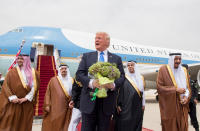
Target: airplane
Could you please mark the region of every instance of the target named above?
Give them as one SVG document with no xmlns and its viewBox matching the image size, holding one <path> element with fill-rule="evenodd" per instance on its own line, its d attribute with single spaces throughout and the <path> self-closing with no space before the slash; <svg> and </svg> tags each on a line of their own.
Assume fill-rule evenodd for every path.
<svg viewBox="0 0 200 131">
<path fill-rule="evenodd" d="M 22 52 L 26 54 L 30 54 L 32 61 L 36 61 L 35 52 L 37 52 L 37 55 L 55 55 L 56 50 L 59 55 L 61 61 L 69 65 L 72 76 L 74 76 L 76 70 L 78 66 L 78 59 L 83 53 L 95 50 L 94 41 L 95 34 L 58 28 L 42 27 L 27 26 L 25 27 L 19 27 L 8 32 L 0 36 L 0 72 L 5 76 L 8 68 L 11 64 L 14 59 L 17 52 L 20 44 L 22 40 L 26 41 L 23 48 Z M 120 56 L 124 62 L 131 60 L 135 61 L 139 64 L 139 68 L 141 72 L 144 76 L 146 80 L 155 81 L 156 75 L 158 70 L 161 65 L 168 63 L 168 54 L 171 52 L 178 52 L 182 53 L 183 58 L 182 63 L 189 65 L 191 79 L 196 80 L 200 83 L 200 53 L 196 52 L 186 51 L 175 49 L 171 49 L 140 45 L 135 43 L 111 38 L 110 47 L 107 49 L 111 52 L 116 54 Z M 33 52 L 33 54 L 30 53 Z"/>
<path fill-rule="evenodd" d="M 77 70 L 81 55 L 86 52 L 95 51 L 95 34 L 77 31 L 66 29 L 47 27 L 26 26 L 24 27 L 19 27 L 8 32 L 4 34 L 0 35 L 0 72 L 5 76 L 8 70 L 8 69 L 15 59 L 21 44 L 20 43 L 25 41 L 21 53 L 25 54 L 29 54 L 32 62 L 32 66 L 38 69 L 40 73 L 41 81 L 40 85 L 44 86 L 44 90 L 40 87 L 39 95 L 43 93 L 43 97 L 46 89 L 47 83 L 50 78 L 54 75 L 56 75 L 58 67 L 60 63 L 64 63 L 69 66 L 71 75 L 74 77 L 76 70 Z M 157 73 L 160 67 L 168 62 L 169 53 L 176 52 L 182 53 L 182 63 L 189 65 L 190 76 L 192 80 L 197 80 L 199 86 L 200 84 L 200 53 L 196 52 L 186 51 L 175 49 L 171 49 L 140 45 L 133 42 L 129 42 L 112 38 L 111 37 L 110 45 L 108 49 L 109 51 L 118 55 L 122 58 L 122 60 L 125 66 L 126 61 L 133 60 L 138 63 L 138 67 L 141 73 L 144 77 L 146 84 L 146 88 L 156 88 L 156 82 Z M 41 115 L 42 111 L 42 103 L 35 106 L 39 106 L 36 116 Z M 42 68 L 45 61 L 51 62 L 49 65 Z M 45 74 L 51 70 L 52 72 L 49 74 Z M 47 80 L 46 76 L 50 77 Z M 38 98 L 40 100 L 44 98 L 39 98 Z M 51 67 L 52 69 L 47 69 Z M 48 80 L 46 82 L 43 81 Z"/>
</svg>

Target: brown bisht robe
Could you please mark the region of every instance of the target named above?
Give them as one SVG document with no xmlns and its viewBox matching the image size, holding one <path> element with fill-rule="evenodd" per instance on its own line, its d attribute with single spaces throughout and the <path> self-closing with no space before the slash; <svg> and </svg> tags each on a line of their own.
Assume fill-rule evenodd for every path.
<svg viewBox="0 0 200 131">
<path fill-rule="evenodd" d="M 159 96 L 159 102 L 161 118 L 162 131 L 188 131 L 188 109 L 189 111 L 188 103 L 184 105 L 180 103 L 180 95 L 176 92 L 176 88 L 173 81 L 174 81 L 173 77 L 171 77 L 170 72 L 167 67 L 168 66 L 162 66 L 159 71 L 157 79 L 157 88 Z M 188 81 L 188 73 L 187 76 L 187 87 L 189 90 L 190 92 L 190 87 Z M 189 101 L 190 98 L 188 98 L 188 102 Z"/>
<path fill-rule="evenodd" d="M 32 89 L 28 86 L 24 85 L 25 83 L 22 79 L 21 81 L 20 75 L 17 70 L 17 68 L 12 68 L 7 74 L 5 78 L 5 80 L 3 84 L 1 93 L 0 94 L 0 131 L 30 131 L 32 130 L 32 126 L 34 111 L 34 105 L 36 102 L 36 98 L 39 85 L 39 76 L 37 72 L 33 71 L 32 72 L 34 85 L 35 91 L 34 96 L 32 102 L 28 101 L 28 100 L 25 102 L 21 104 L 16 104 L 9 102 L 8 96 L 16 95 L 19 98 L 24 98 L 31 90 Z"/>
<path fill-rule="evenodd" d="M 42 127 L 42 131 L 68 131 L 68 128 L 71 118 L 72 109 L 69 108 L 69 103 L 71 99 L 71 97 L 62 89 L 64 88 L 63 86 L 58 79 L 58 77 L 52 77 L 48 85 L 47 90 L 45 95 L 43 113 L 44 113 L 44 117 Z M 47 108 L 49 108 L 49 112 L 48 110 Z"/>
</svg>

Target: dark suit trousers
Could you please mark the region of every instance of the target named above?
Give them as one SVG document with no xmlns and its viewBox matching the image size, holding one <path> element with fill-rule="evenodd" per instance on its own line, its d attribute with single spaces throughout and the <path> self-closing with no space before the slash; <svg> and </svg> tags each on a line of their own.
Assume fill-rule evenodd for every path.
<svg viewBox="0 0 200 131">
<path fill-rule="evenodd" d="M 189 115 L 190 115 L 191 123 L 196 130 L 197 128 L 198 130 L 199 126 L 196 114 L 196 104 L 194 102 L 190 102 L 189 105 L 190 110 Z"/>
<path fill-rule="evenodd" d="M 103 111 L 103 99 L 98 99 L 97 97 L 95 105 L 95 110 L 90 114 L 88 114 L 82 113 L 82 124 L 81 131 L 108 131 L 109 126 L 111 118 L 111 115 L 105 115 L 105 113 Z"/>
</svg>

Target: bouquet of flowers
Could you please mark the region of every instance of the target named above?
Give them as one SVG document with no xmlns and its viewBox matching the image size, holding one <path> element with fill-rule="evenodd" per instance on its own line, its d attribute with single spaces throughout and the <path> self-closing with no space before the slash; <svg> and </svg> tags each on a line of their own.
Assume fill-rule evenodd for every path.
<svg viewBox="0 0 200 131">
<path fill-rule="evenodd" d="M 116 65 L 117 64 L 112 64 L 108 62 L 98 62 L 96 63 L 91 66 L 90 66 L 89 70 L 89 74 L 93 76 L 91 77 L 94 77 L 94 79 L 98 79 L 99 81 L 99 85 L 102 86 L 109 83 L 113 83 L 114 81 L 120 77 L 120 72 Z M 107 97 L 107 89 L 103 88 L 97 89 L 99 88 L 96 88 L 94 93 L 93 96 L 92 101 L 96 99 L 96 95 L 99 98 L 103 98 Z"/>
</svg>

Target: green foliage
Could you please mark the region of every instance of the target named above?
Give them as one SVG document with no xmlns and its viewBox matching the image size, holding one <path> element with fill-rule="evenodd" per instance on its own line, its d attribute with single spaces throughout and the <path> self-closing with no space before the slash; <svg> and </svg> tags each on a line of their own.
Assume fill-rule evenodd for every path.
<svg viewBox="0 0 200 131">
<path fill-rule="evenodd" d="M 120 76 L 120 72 L 116 65 L 117 64 L 112 64 L 108 62 L 98 62 L 96 63 L 91 66 L 90 66 L 89 70 L 89 74 L 95 77 L 95 79 L 98 79 L 99 81 L 100 86 L 103 85 L 110 83 L 113 83 L 115 79 L 119 78 Z M 107 89 L 103 88 L 100 89 L 96 90 L 95 91 L 95 96 L 94 94 L 92 100 L 93 102 L 96 98 L 96 96 L 99 98 L 106 98 L 107 96 Z"/>
<path fill-rule="evenodd" d="M 97 95 L 98 98 L 106 98 L 107 96 L 107 90 L 105 88 L 101 88 L 103 89 L 98 90 Z"/>
<path fill-rule="evenodd" d="M 110 80 L 114 80 L 120 77 L 120 72 L 116 65 L 117 64 L 112 64 L 108 62 L 98 62 L 94 64 L 89 68 L 89 72 L 91 76 L 92 74 L 96 79 L 97 77 L 97 73 L 100 73 L 101 76 L 109 78 Z"/>
</svg>

